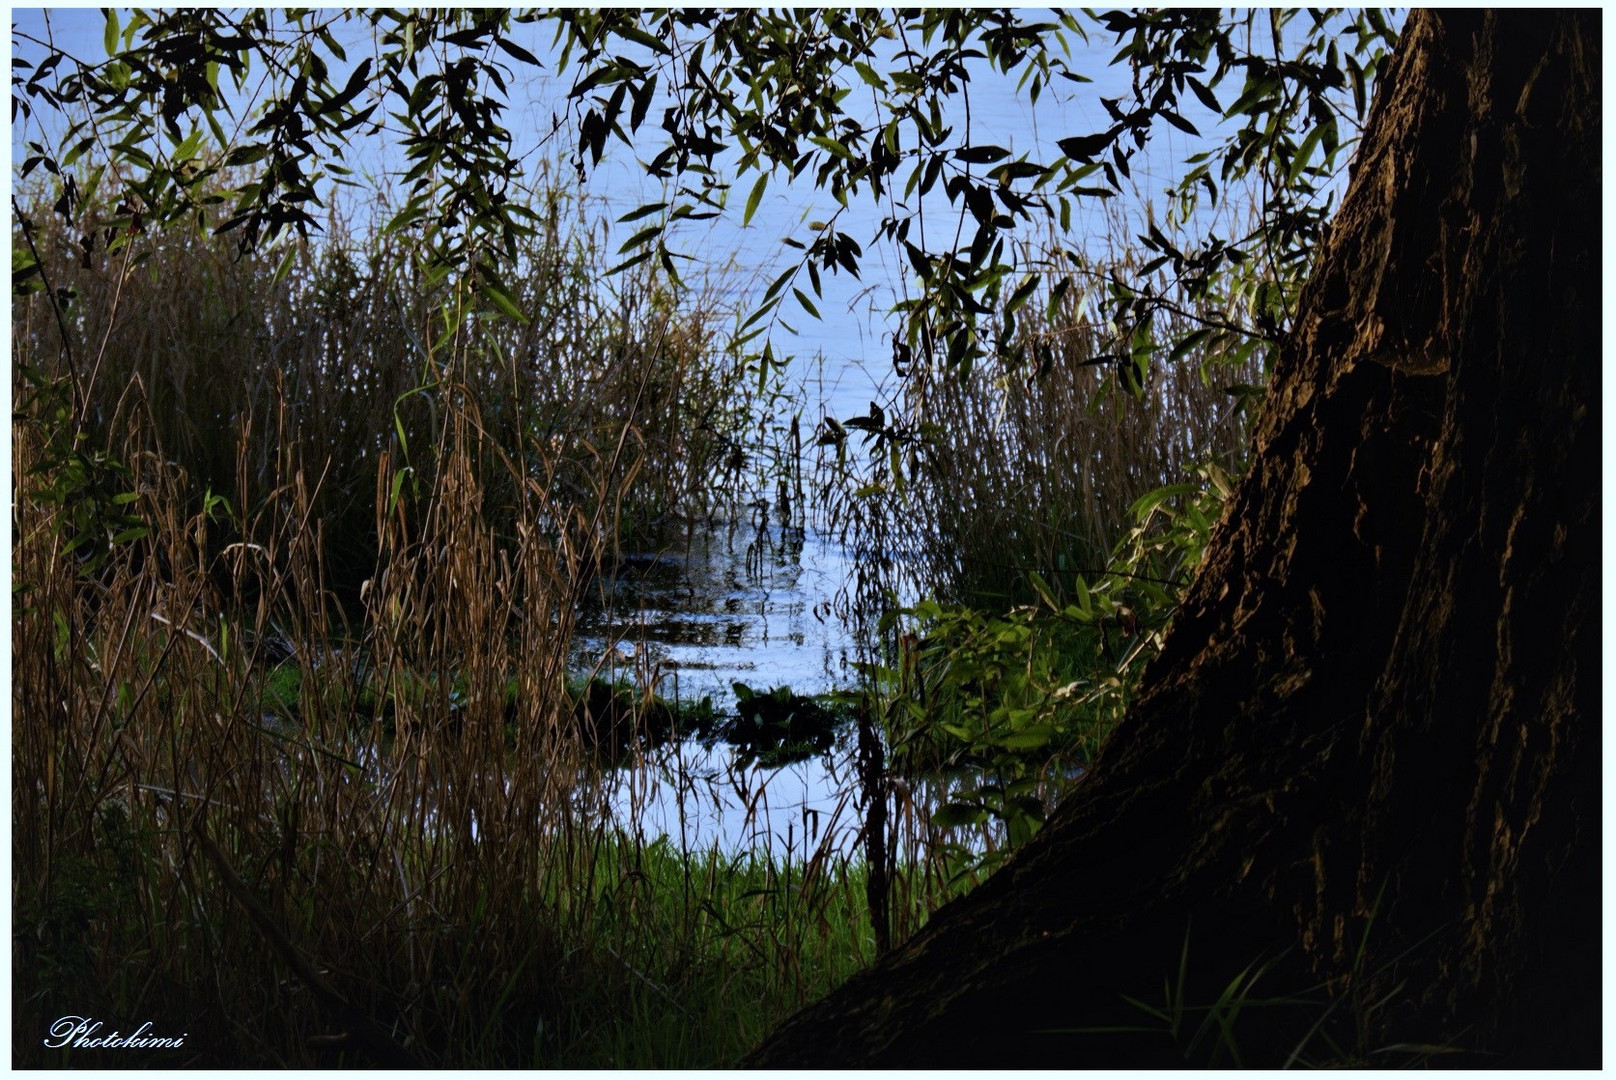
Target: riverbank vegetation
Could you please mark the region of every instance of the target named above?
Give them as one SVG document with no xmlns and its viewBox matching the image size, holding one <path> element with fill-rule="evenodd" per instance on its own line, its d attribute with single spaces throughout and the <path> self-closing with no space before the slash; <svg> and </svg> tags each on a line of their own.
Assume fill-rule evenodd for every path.
<svg viewBox="0 0 1616 1080">
<path fill-rule="evenodd" d="M 735 446 L 746 386 L 714 345 L 711 314 L 638 281 L 627 298 L 591 293 L 590 247 L 556 227 L 535 250 L 524 302 L 553 304 L 546 336 L 499 318 L 451 287 L 406 289 L 408 259 L 374 234 L 299 253 L 288 274 L 177 232 L 157 233 L 92 266 L 60 256 L 68 242 L 37 209 L 30 238 L 70 305 L 35 291 L 14 307 L 14 479 L 20 497 L 14 558 L 14 844 L 18 1030 L 34 1030 L 60 1014 L 190 1017 L 190 1062 L 312 1066 L 382 1059 L 454 1064 L 709 1066 L 731 1062 L 783 1017 L 861 968 L 1024 839 L 1091 757 L 1121 708 L 1144 641 L 1160 633 L 1193 545 L 1156 525 L 1177 504 L 1161 497 L 1120 544 L 1119 576 L 1067 577 L 1033 551 L 1035 606 L 942 609 L 933 601 L 887 618 L 921 629 L 832 708 L 879 731 L 889 762 L 873 781 L 891 806 L 872 884 L 868 777 L 849 762 L 844 815 L 796 824 L 792 850 L 698 851 L 631 825 L 657 776 L 655 753 L 677 727 L 737 745 L 738 767 L 848 748 L 824 708 L 782 690 L 744 694 L 735 720 L 673 713 L 646 682 L 611 685 L 568 670 L 571 619 L 605 563 L 657 521 L 709 517 L 726 493 L 711 462 Z M 69 437 L 70 382 L 50 375 L 70 355 L 95 370 L 77 407 L 94 420 Z M 29 1052 L 35 1064 L 96 1063 L 97 1055 Z"/>
</svg>

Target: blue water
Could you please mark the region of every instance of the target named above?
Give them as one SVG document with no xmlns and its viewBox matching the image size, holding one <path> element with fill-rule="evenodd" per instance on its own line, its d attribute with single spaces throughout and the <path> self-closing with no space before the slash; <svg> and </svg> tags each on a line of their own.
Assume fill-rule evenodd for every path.
<svg viewBox="0 0 1616 1080">
<path fill-rule="evenodd" d="M 785 685 L 800 693 L 817 694 L 852 681 L 853 642 L 834 610 L 836 595 L 846 578 L 846 554 L 812 526 L 799 529 L 745 522 L 708 529 L 703 525 L 662 552 L 639 554 L 592 587 L 574 639 L 573 670 L 656 681 L 662 696 L 688 702 L 708 696 L 723 709 L 733 703 L 732 685 L 739 681 L 758 690 Z"/>
</svg>

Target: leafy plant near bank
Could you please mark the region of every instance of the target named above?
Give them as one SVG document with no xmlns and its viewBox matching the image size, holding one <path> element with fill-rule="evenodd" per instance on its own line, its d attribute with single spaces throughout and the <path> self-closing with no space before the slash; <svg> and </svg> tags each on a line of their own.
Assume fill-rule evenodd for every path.
<svg viewBox="0 0 1616 1080">
<path fill-rule="evenodd" d="M 1001 613 L 928 600 L 892 614 L 885 629 L 901 628 L 896 665 L 871 665 L 869 672 L 882 694 L 893 770 L 915 783 L 942 776 L 930 820 L 942 849 L 971 868 L 987 869 L 1034 833 L 1064 792 L 1092 766 L 1105 739 L 1126 711 L 1142 672 L 1158 651 L 1179 599 L 1201 557 L 1232 484 L 1222 468 L 1208 463 L 1196 471 L 1196 480 L 1158 489 L 1134 504 L 1135 526 L 1120 543 L 1104 573 L 1073 576 L 1069 600 L 1060 599 L 1040 574 L 1029 575 L 1040 601 Z"/>
<path fill-rule="evenodd" d="M 1159 645 L 1207 542 L 1245 450 L 1244 404 L 1266 377 L 1252 347 L 1225 356 L 1198 345 L 1152 368 L 1133 392 L 1092 360 L 1117 339 L 1097 307 L 1070 293 L 1046 310 L 1025 311 L 1015 332 L 1052 355 L 1047 369 L 1026 374 L 1005 363 L 985 363 L 968 374 L 916 370 L 905 385 L 903 407 L 856 428 L 866 453 L 854 455 L 852 439 L 821 438 L 829 516 L 873 556 L 861 566 L 853 603 L 885 613 L 871 620 L 882 654 L 865 668 L 882 703 L 894 771 L 925 788 L 935 853 L 956 877 L 988 870 L 1033 834 L 1063 794 L 1088 771 Z M 1194 325 L 1190 316 L 1162 316 L 1163 341 Z M 901 594 L 924 598 L 894 611 L 894 597 Z M 1123 252 L 1112 257 L 1123 267 L 1142 256 Z"/>
<path fill-rule="evenodd" d="M 836 742 L 837 728 L 846 724 L 848 716 L 834 704 L 792 692 L 786 685 L 760 691 L 738 682 L 733 686 L 736 697 L 736 715 L 732 720 L 703 734 L 704 738 L 723 741 L 736 748 L 737 761 L 743 767 L 755 761 L 769 768 L 804 760 L 829 752 Z"/>
</svg>

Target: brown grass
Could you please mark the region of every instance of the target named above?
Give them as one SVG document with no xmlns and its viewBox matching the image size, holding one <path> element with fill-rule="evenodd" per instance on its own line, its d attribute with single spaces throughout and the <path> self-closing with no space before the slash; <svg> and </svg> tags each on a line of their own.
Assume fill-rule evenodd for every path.
<svg viewBox="0 0 1616 1080">
<path fill-rule="evenodd" d="M 61 326 L 40 292 L 16 304 L 12 338 L 16 362 L 43 372 L 64 374 L 67 355 L 75 359 L 86 431 L 97 445 L 121 429 L 128 409 L 145 409 L 144 448 L 184 467 L 195 491 L 237 492 L 246 479 L 247 507 L 259 504 L 276 485 L 280 447 L 295 444 L 318 479 L 313 514 L 325 524 L 329 581 L 350 608 L 377 552 L 370 501 L 382 459 L 411 470 L 410 484 L 430 484 L 453 412 L 465 409 L 493 445 L 543 447 L 552 485 L 593 514 L 599 461 L 627 434 L 611 508 L 627 544 L 648 543 L 680 517 L 704 515 L 719 496 L 715 483 L 746 406 L 741 366 L 720 353 L 716 328 L 723 314 L 707 290 L 674 291 L 645 266 L 604 280 L 595 241 L 574 199 L 559 187 L 536 201 L 547 212 L 505 285 L 528 322 L 494 316 L 492 303 L 423 272 L 410 238 L 382 233 L 375 222 L 361 234 L 334 217 L 322 242 L 241 258 L 227 236 L 210 239 L 178 228 L 85 256 L 78 239 L 115 210 L 92 202 L 69 231 L 36 195 L 25 210 L 55 288 L 71 291 L 64 353 Z M 521 499 L 521 469 L 484 473 L 490 499 L 504 513 Z"/>
<path fill-rule="evenodd" d="M 493 513 L 481 474 L 508 467 L 513 454 L 488 442 L 472 411 L 451 413 L 432 486 L 415 498 L 393 485 L 399 469 L 384 458 L 373 500 L 380 561 L 352 624 L 326 585 L 316 474 L 287 443 L 274 463 L 279 481 L 255 513 L 237 519 L 222 551 L 184 471 L 143 450 L 128 451 L 130 511 L 148 524 L 148 536 L 116 544 L 94 572 L 68 550 L 59 509 L 28 494 L 56 480 L 43 424 L 23 421 L 12 434 L 18 488 L 13 688 L 13 817 L 15 1022 L 20 1064 L 120 1064 L 106 1054 L 49 1055 L 27 1036 L 67 1013 L 182 1027 L 194 1036 L 167 1063 L 314 1067 L 341 1063 L 722 1065 L 772 1023 L 873 956 L 852 828 L 833 829 L 791 852 L 759 850 L 742 862 L 658 845 L 607 811 L 619 784 L 643 784 L 646 773 L 599 766 L 564 689 L 567 648 L 586 560 L 612 523 L 556 498 L 543 448 L 532 447 L 517 506 Z M 293 708 L 276 702 L 274 645 L 304 672 Z M 601 506 L 613 503 L 611 454 L 597 477 Z M 911 931 L 917 914 L 904 907 L 899 928 Z"/>
<path fill-rule="evenodd" d="M 112 1052 L 47 1053 L 36 1034 L 67 1013 L 190 1034 L 185 1048 L 152 1063 L 221 1066 L 652 1064 L 710 1066 L 729 1062 L 783 1015 L 872 956 L 853 833 L 840 829 L 790 853 L 761 849 L 742 865 L 714 853 L 669 851 L 608 812 L 619 788 L 649 774 L 601 766 L 567 696 L 565 663 L 580 595 L 612 550 L 664 518 L 703 512 L 736 409 L 734 365 L 713 350 L 709 311 L 629 280 L 610 311 L 580 249 L 539 247 L 520 282 L 530 325 L 493 321 L 470 293 L 413 279 L 405 249 L 384 241 L 296 252 L 289 277 L 206 242 L 155 237 L 84 268 L 41 218 L 36 235 L 58 284 L 79 291 L 65 313 L 76 394 L 51 394 L 66 366 L 56 316 L 41 293 L 15 304 L 13 636 L 13 1014 L 17 1064 L 127 1065 Z M 298 669 L 294 703 L 277 699 L 278 675 Z"/>
</svg>

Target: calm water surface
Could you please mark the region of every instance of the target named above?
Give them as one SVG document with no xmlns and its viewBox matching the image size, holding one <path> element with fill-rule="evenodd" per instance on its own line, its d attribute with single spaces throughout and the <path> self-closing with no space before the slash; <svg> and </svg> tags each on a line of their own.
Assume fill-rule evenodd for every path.
<svg viewBox="0 0 1616 1080">
<path fill-rule="evenodd" d="M 851 570 L 850 555 L 814 526 L 782 526 L 757 507 L 752 520 L 698 527 L 664 551 L 627 555 L 615 573 L 598 580 L 580 616 L 572 657 L 574 673 L 655 683 L 658 694 L 687 704 L 708 697 L 721 712 L 733 710 L 736 682 L 760 691 L 782 686 L 807 695 L 854 685 L 857 648 L 853 632 L 837 614 L 838 596 Z M 845 738 L 829 756 L 775 769 L 739 764 L 725 743 L 709 749 L 692 740 L 657 751 L 622 776 L 615 803 L 620 824 L 644 832 L 648 840 L 663 834 L 691 849 L 800 851 L 834 825 L 852 822 L 852 808 L 842 794 L 849 786 L 851 747 Z"/>
</svg>

